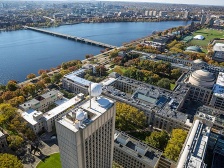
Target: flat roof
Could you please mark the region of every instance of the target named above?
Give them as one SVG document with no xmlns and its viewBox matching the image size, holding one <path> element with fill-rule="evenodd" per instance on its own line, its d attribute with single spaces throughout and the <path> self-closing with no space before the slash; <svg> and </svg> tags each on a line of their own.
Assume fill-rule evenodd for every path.
<svg viewBox="0 0 224 168">
<path fill-rule="evenodd" d="M 161 151 L 146 144 L 132 137 L 125 133 L 117 131 L 115 131 L 115 135 L 114 136 L 115 138 L 114 143 L 115 147 L 126 152 L 130 155 L 136 157 L 140 160 L 147 163 L 147 164 L 152 166 L 153 167 L 156 165 L 160 158 L 162 154 L 162 151 Z M 136 151 L 136 148 L 140 148 L 141 150 L 145 151 L 145 155 L 144 153 L 141 154 Z M 126 145 L 125 145 L 120 142 L 119 141 L 119 137 L 120 139 L 125 138 L 122 140 L 127 141 L 128 141 Z"/>
<path fill-rule="evenodd" d="M 85 71 L 85 69 L 80 69 L 78 70 L 73 72 L 69 74 L 64 76 L 66 78 L 72 81 L 81 84 L 79 85 L 89 86 L 90 82 L 90 81 L 87 80 L 78 76 L 79 75 L 81 74 L 79 73 L 84 73 Z"/>
<path fill-rule="evenodd" d="M 107 86 L 111 84 L 118 79 L 114 78 L 109 78 L 111 77 L 107 78 L 104 80 L 100 82 L 103 86 Z"/>
<path fill-rule="evenodd" d="M 4 136 L 3 132 L 0 131 L 0 137 Z"/>
<path fill-rule="evenodd" d="M 82 100 L 83 99 L 81 99 L 76 96 L 71 99 L 60 105 L 49 111 L 45 113 L 44 113 L 43 117 L 44 116 L 46 120 L 48 120 L 54 117 L 67 109 L 72 106 L 76 104 Z"/>
<path fill-rule="evenodd" d="M 213 89 L 213 95 L 217 96 L 218 97 L 222 97 L 223 99 L 224 95 L 224 73 L 223 72 L 219 72 L 216 82 L 216 84 L 214 84 Z"/>
<path fill-rule="evenodd" d="M 36 104 L 40 102 L 41 101 L 39 101 L 34 98 L 34 99 L 27 101 L 24 103 L 20 105 L 19 106 L 23 108 L 31 107 L 31 106 Z"/>
<path fill-rule="evenodd" d="M 42 112 L 31 109 L 30 109 L 27 111 L 22 113 L 22 117 L 30 124 L 32 125 L 36 125 L 38 123 L 33 117 L 34 115 L 38 113 L 38 114 L 41 113 L 42 113 Z"/>
<path fill-rule="evenodd" d="M 42 97 L 46 99 L 47 98 L 52 97 L 50 96 L 56 95 L 60 93 L 63 94 L 57 90 L 52 90 L 46 93 L 41 95 Z"/>
<path fill-rule="evenodd" d="M 71 111 L 59 119 L 56 121 L 69 129 L 74 132 L 77 132 L 80 128 L 83 129 L 89 124 L 93 122 L 95 120 L 110 108 L 114 103 L 113 101 L 109 99 L 102 96 L 98 96 L 100 97 L 92 98 L 91 100 L 88 100 L 83 103 L 79 106 L 75 107 L 76 108 L 69 110 Z M 83 124 L 77 127 L 76 124 L 76 117 L 72 117 L 71 115 L 73 115 L 77 113 L 79 109 L 83 110 L 83 112 L 89 114 L 86 116 L 91 116 L 88 118 L 83 119 Z M 91 101 L 91 109 L 90 106 L 90 101 Z M 70 117 L 67 116 L 70 115 Z"/>
</svg>

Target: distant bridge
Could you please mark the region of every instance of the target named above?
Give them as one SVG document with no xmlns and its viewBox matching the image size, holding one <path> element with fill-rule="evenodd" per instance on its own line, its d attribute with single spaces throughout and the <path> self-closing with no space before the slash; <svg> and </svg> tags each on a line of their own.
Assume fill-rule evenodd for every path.
<svg viewBox="0 0 224 168">
<path fill-rule="evenodd" d="M 118 47 L 116 46 L 115 46 L 108 44 L 100 42 L 99 42 L 92 40 L 88 39 L 75 36 L 68 35 L 60 33 L 53 32 L 46 30 L 32 27 L 24 26 L 25 29 L 31 30 L 47 34 L 63 38 L 79 42 L 83 42 L 84 43 L 93 45 L 102 47 L 107 48 L 113 49 Z"/>
</svg>

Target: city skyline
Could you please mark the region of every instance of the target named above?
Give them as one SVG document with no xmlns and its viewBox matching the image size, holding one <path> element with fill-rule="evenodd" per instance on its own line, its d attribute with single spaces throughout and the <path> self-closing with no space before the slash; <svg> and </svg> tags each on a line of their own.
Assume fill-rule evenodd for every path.
<svg viewBox="0 0 224 168">
<path fill-rule="evenodd" d="M 223 0 L 207 1 L 206 2 L 203 0 L 198 0 L 197 2 L 193 0 L 188 0 L 187 2 L 183 0 L 173 0 L 169 1 L 161 0 L 154 1 L 156 0 L 137 0 L 139 1 L 133 0 L 103 0 L 103 1 L 107 1 L 114 2 L 112 1 L 121 2 L 140 2 L 157 3 L 174 4 L 181 4 L 198 5 L 209 5 L 220 6 L 224 6 L 224 2 Z M 46 1 L 56 1 L 69 2 L 73 2 L 71 1 L 75 2 L 89 1 L 91 0 L 89 0 L 43 0 Z M 42 0 L 26 0 L 29 1 L 44 1 Z M 5 0 L 1 0 L 3 1 L 0 1 L 1 2 L 8 2 Z M 96 1 L 100 1 L 102 0 L 94 0 L 90 2 Z M 15 0 L 18 1 L 25 1 L 23 0 Z"/>
</svg>

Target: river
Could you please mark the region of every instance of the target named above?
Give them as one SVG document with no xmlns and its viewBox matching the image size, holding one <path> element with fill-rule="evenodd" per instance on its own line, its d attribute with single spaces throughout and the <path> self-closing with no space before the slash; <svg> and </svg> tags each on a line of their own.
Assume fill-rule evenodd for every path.
<svg viewBox="0 0 224 168">
<path fill-rule="evenodd" d="M 4 32 L 0 32 L 0 84 L 6 84 L 8 80 L 24 81 L 28 73 L 37 73 L 39 69 L 49 69 L 57 66 L 66 61 L 77 59 L 83 60 L 86 54 L 99 54 L 103 48 L 82 43 L 72 41 L 57 37 L 28 30 L 18 30 L 20 31 Z M 154 31 L 159 31 L 178 26 L 184 26 L 191 23 L 183 21 L 169 21 L 167 22 L 129 22 L 107 23 L 85 23 L 48 28 L 46 29 L 52 31 L 76 36 L 86 38 L 113 45 L 120 46 L 125 42 L 129 42 L 136 39 L 149 35 Z"/>
</svg>

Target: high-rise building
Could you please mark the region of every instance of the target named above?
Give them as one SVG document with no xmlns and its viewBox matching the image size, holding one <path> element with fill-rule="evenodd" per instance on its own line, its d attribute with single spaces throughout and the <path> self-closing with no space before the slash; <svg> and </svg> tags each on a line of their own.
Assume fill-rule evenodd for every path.
<svg viewBox="0 0 224 168">
<path fill-rule="evenodd" d="M 60 152 L 61 162 L 63 168 L 104 168 L 102 167 L 108 168 L 112 167 L 113 154 L 114 142 L 115 118 L 115 112 L 116 114 L 115 106 L 113 101 L 107 98 L 95 94 L 96 97 L 86 101 L 73 109 L 64 116 L 56 121 L 56 127 Z"/>
<path fill-rule="evenodd" d="M 201 18 L 200 23 L 201 25 L 205 24 L 206 19 L 206 15 L 202 15 Z"/>
<path fill-rule="evenodd" d="M 149 11 L 145 11 L 145 16 L 149 16 Z"/>
<path fill-rule="evenodd" d="M 184 17 L 182 18 L 187 19 L 188 19 L 189 15 L 189 11 L 186 10 L 184 13 Z"/>
</svg>

